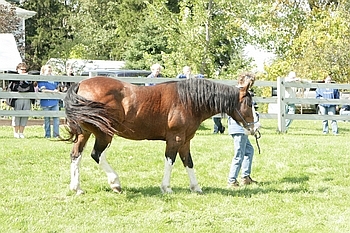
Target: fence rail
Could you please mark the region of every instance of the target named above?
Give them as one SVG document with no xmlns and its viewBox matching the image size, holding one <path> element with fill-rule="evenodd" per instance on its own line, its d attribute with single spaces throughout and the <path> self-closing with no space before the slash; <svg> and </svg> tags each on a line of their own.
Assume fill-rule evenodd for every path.
<svg viewBox="0 0 350 233">
<path fill-rule="evenodd" d="M 332 88 L 337 88 L 343 90 L 350 90 L 350 84 L 326 84 L 322 83 L 296 82 L 285 82 L 283 78 L 278 78 L 277 82 L 275 81 L 256 81 L 254 85 L 261 87 L 277 87 L 277 97 L 254 97 L 254 100 L 258 103 L 273 104 L 277 104 L 277 114 L 267 113 L 261 113 L 259 117 L 269 119 L 278 119 L 278 130 L 281 132 L 285 132 L 285 127 L 284 125 L 285 119 L 306 120 L 329 120 L 333 119 L 340 120 L 350 120 L 350 116 L 342 115 L 343 116 L 336 115 L 332 116 L 328 115 L 308 114 L 294 114 L 296 115 L 285 114 L 285 106 L 290 103 L 301 104 L 314 104 L 331 103 L 337 105 L 350 104 L 350 99 L 345 99 L 329 100 L 325 99 L 303 98 L 285 98 L 285 87 L 310 88 L 323 88 L 327 87 Z M 0 93 L 1 104 L 3 104 L 4 99 L 9 98 L 44 99 L 64 99 L 66 93 L 27 93 L 9 92 L 2 90 Z M 0 110 L 0 116 L 40 116 L 38 117 L 49 116 L 64 117 L 65 115 L 64 111 L 29 111 Z M 89 78 L 85 76 L 50 76 L 26 75 L 24 79 L 32 81 L 46 81 L 69 82 L 77 82 Z M 143 85 L 149 83 L 160 83 L 168 81 L 179 81 L 179 79 L 171 78 L 162 78 L 150 79 L 143 77 L 134 78 L 136 77 L 118 77 L 115 79 L 139 85 Z M 3 89 L 5 86 L 5 82 L 12 80 L 23 80 L 23 75 L 11 74 L 0 74 L 0 80 L 3 80 Z M 213 81 L 229 85 L 236 85 L 238 81 L 232 80 L 213 80 Z"/>
</svg>

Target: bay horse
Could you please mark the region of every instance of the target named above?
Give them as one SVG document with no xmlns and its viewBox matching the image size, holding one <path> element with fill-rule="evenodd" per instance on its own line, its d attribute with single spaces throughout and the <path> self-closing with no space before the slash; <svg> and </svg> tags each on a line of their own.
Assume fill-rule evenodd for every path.
<svg viewBox="0 0 350 233">
<path fill-rule="evenodd" d="M 239 88 L 203 79 L 191 79 L 166 82 L 151 86 L 138 86 L 111 78 L 96 76 L 72 85 L 68 91 L 64 100 L 67 123 L 68 138 L 63 139 L 74 143 L 71 153 L 71 178 L 70 189 L 79 194 L 84 193 L 80 186 L 79 171 L 83 150 L 91 134 L 95 134 L 95 141 L 91 156 L 106 173 L 109 185 L 113 191 L 121 193 L 121 185 L 117 174 L 106 160 L 106 151 L 110 144 L 114 135 L 133 140 L 161 140 L 166 141 L 164 173 L 160 189 L 164 193 L 171 193 L 170 181 L 171 173 L 177 154 L 178 154 L 188 174 L 190 183 L 190 190 L 194 192 L 203 193 L 198 183 L 194 171 L 194 167 L 190 151 L 190 142 L 202 122 L 217 113 L 226 113 L 245 127 L 248 131 L 253 132 L 254 124 L 254 119 L 252 107 L 252 98 L 248 90 L 254 84 L 254 77 L 244 86 Z"/>
</svg>

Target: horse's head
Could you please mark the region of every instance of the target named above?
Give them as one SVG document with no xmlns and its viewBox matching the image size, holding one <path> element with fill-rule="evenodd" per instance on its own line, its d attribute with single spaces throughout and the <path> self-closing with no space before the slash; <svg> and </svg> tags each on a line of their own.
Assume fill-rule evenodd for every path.
<svg viewBox="0 0 350 233">
<path fill-rule="evenodd" d="M 238 81 L 239 93 L 239 102 L 237 106 L 231 116 L 232 116 L 234 120 L 242 124 L 243 127 L 247 130 L 249 134 L 254 134 L 255 132 L 254 124 L 258 122 L 259 121 L 258 116 L 255 112 L 255 110 L 253 104 L 252 94 L 250 93 L 250 89 L 254 83 L 255 79 L 252 75 L 248 74 L 244 74 L 239 77 Z"/>
</svg>

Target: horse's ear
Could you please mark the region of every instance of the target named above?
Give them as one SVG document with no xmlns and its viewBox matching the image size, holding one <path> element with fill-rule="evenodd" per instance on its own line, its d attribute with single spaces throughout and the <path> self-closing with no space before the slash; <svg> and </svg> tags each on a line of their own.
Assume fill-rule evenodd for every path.
<svg viewBox="0 0 350 233">
<path fill-rule="evenodd" d="M 255 80 L 256 79 L 252 78 L 248 81 L 248 91 L 254 84 Z"/>
</svg>

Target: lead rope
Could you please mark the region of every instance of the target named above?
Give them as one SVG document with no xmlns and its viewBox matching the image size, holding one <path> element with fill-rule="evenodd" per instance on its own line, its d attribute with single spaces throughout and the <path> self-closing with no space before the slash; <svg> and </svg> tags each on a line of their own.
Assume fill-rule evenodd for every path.
<svg viewBox="0 0 350 233">
<path fill-rule="evenodd" d="M 255 137 L 258 150 L 258 151 L 260 155 L 261 150 L 260 152 L 260 147 L 258 142 L 259 141 L 257 140 L 261 138 L 261 134 L 259 130 L 258 130 L 254 133 L 254 137 Z"/>
</svg>

